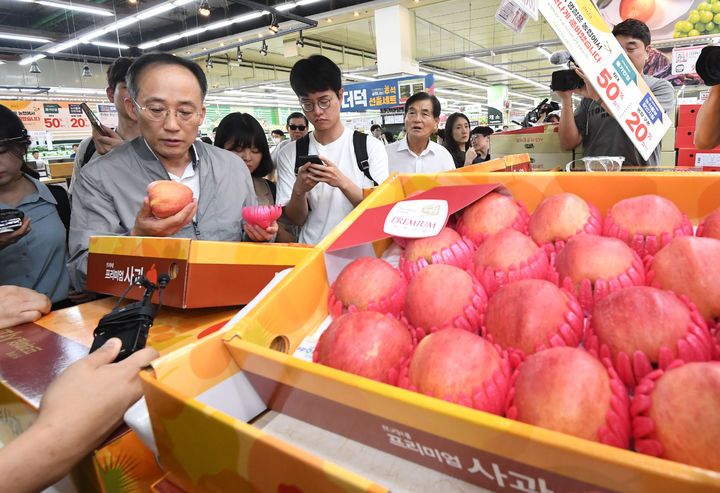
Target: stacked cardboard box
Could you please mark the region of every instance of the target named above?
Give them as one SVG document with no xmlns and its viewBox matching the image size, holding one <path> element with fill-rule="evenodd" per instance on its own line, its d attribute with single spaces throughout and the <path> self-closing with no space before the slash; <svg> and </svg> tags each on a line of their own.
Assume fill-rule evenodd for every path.
<svg viewBox="0 0 720 493">
<path fill-rule="evenodd" d="M 720 146 L 710 150 L 699 150 L 695 147 L 694 138 L 697 114 L 701 105 L 682 105 L 678 107 L 678 122 L 675 146 L 677 150 L 677 166 L 695 166 L 700 167 L 707 171 L 720 171 Z"/>
</svg>

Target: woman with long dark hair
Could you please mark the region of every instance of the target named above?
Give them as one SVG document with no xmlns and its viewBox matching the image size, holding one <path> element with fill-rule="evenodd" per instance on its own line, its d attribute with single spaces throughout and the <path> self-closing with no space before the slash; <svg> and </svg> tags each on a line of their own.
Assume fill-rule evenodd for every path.
<svg viewBox="0 0 720 493">
<path fill-rule="evenodd" d="M 69 222 L 69 203 L 66 192 L 60 186 L 52 190 L 40 181 L 37 172 L 29 168 L 24 159 L 30 143 L 27 132 L 20 118 L 7 107 L 0 105 L 0 209 L 17 209 L 25 215 L 21 226 L 13 231 L 0 233 L 0 285 L 14 285 L 29 288 L 48 296 L 57 309 L 59 301 L 67 304 L 70 283 L 66 266 L 67 256 L 67 231 L 65 222 Z"/>
<path fill-rule="evenodd" d="M 447 118 L 444 133 L 444 142 L 443 144 L 450 153 L 452 157 L 456 168 L 460 168 L 464 166 L 466 162 L 466 152 L 469 146 L 470 134 L 470 123 L 468 117 L 462 113 L 453 113 Z"/>
<path fill-rule="evenodd" d="M 275 168 L 264 131 L 261 125 L 253 116 L 246 113 L 235 112 L 224 117 L 216 129 L 214 145 L 232 152 L 242 158 L 251 174 L 255 191 L 259 205 L 275 205 L 276 197 L 276 184 L 265 177 L 272 174 Z M 294 235 L 290 233 L 280 224 L 276 239 L 277 242 L 291 242 L 295 241 Z"/>
</svg>

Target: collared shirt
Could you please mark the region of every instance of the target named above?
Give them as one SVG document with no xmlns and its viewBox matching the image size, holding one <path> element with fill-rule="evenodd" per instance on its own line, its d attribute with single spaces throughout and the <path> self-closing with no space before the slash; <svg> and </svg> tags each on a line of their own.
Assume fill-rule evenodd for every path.
<svg viewBox="0 0 720 493">
<path fill-rule="evenodd" d="M 0 250 L 0 285 L 15 285 L 32 289 L 48 296 L 53 303 L 64 300 L 68 297 L 69 279 L 67 268 L 66 230 L 57 212 L 56 201 L 46 185 L 27 175 L 23 175 L 36 187 L 36 192 L 23 198 L 16 207 L 0 202 L 0 209 L 13 208 L 21 210 L 31 221 L 31 231 L 14 243 Z"/>
<path fill-rule="evenodd" d="M 442 146 L 428 139 L 428 145 L 419 156 L 410 149 L 406 138 L 390 144 L 385 147 L 388 157 L 388 164 L 389 172 L 408 173 L 435 173 L 447 171 L 455 169 L 453 159 L 449 152 Z"/>
</svg>

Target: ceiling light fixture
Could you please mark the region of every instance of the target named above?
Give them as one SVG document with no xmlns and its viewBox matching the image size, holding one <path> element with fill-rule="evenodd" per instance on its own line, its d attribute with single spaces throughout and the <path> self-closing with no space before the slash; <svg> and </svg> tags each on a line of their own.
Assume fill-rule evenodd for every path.
<svg viewBox="0 0 720 493">
<path fill-rule="evenodd" d="M 202 0 L 198 8 L 198 12 L 201 16 L 206 17 L 210 16 L 211 11 L 210 10 L 209 0 Z"/>
<path fill-rule="evenodd" d="M 36 74 L 42 73 L 36 61 L 33 61 L 31 64 L 29 71 L 29 73 Z"/>
<path fill-rule="evenodd" d="M 85 58 L 83 62 L 84 64 L 82 71 L 82 77 L 85 78 L 91 78 L 93 75 L 88 64 L 86 59 Z"/>
<path fill-rule="evenodd" d="M 37 3 L 46 6 L 81 12 L 93 15 L 106 16 L 112 16 L 115 14 L 111 11 L 106 9 L 88 6 L 74 4 L 71 2 L 67 2 L 56 0 L 38 0 L 32 3 Z M 26 2 L 28 0 L 20 0 Z"/>
<path fill-rule="evenodd" d="M 325 20 L 329 23 L 330 23 L 334 20 L 330 17 L 329 17 Z"/>
<path fill-rule="evenodd" d="M 537 45 L 536 50 L 547 58 L 549 59 L 551 55 L 551 52 L 545 48 L 541 46 L 538 46 Z"/>
<path fill-rule="evenodd" d="M 296 45 L 301 48 L 304 47 L 305 44 L 302 30 L 300 31 L 299 32 L 299 37 L 297 41 L 296 40 Z"/>
<path fill-rule="evenodd" d="M 519 75 L 505 69 L 483 62 L 468 57 L 464 57 L 463 60 L 467 62 L 486 69 L 517 79 L 545 90 L 550 92 L 550 88 L 546 85 L 544 85 L 526 77 Z"/>
<path fill-rule="evenodd" d="M 261 50 L 260 48 L 259 53 L 263 55 L 263 56 L 267 56 L 268 51 L 268 47 L 265 40 L 263 40 Z"/>
<path fill-rule="evenodd" d="M 360 14 L 359 11 L 357 11 L 357 10 L 353 12 L 354 17 L 359 17 Z"/>
<path fill-rule="evenodd" d="M 40 37 L 25 35 L 6 33 L 0 33 L 0 39 L 5 39 L 21 41 L 27 41 L 31 42 L 46 43 L 51 41 L 49 39 Z"/>
<path fill-rule="evenodd" d="M 207 69 L 212 69 L 213 67 L 213 63 L 210 55 L 208 53 L 206 60 L 206 64 L 205 64 Z"/>
<path fill-rule="evenodd" d="M 237 48 L 237 53 L 236 58 L 237 62 L 243 62 L 243 55 L 240 47 Z"/>
<path fill-rule="evenodd" d="M 129 47 L 130 46 L 124 44 L 116 43 L 101 41 L 92 41 L 89 43 L 95 46 L 122 49 L 128 49 Z"/>
<path fill-rule="evenodd" d="M 137 0 L 128 0 L 128 3 L 133 5 L 137 4 Z"/>
<path fill-rule="evenodd" d="M 271 33 L 276 34 L 279 30 L 279 25 L 276 14 L 274 12 L 271 19 L 271 23 L 268 29 Z"/>
</svg>

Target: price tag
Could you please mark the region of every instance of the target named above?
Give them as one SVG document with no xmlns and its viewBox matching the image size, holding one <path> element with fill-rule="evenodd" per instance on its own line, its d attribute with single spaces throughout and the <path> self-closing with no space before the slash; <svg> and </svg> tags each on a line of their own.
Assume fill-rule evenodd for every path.
<svg viewBox="0 0 720 493">
<path fill-rule="evenodd" d="M 648 159 L 662 139 L 670 125 L 670 121 L 642 78 L 630 61 L 625 53 L 598 12 L 591 0 L 540 0 L 540 11 L 586 75 L 588 79 L 643 158 Z"/>
<path fill-rule="evenodd" d="M 396 203 L 386 217 L 383 230 L 386 234 L 408 238 L 421 238 L 437 235 L 444 226 L 448 216 L 448 203 L 444 200 L 411 200 Z"/>
<path fill-rule="evenodd" d="M 499 22 L 517 33 L 522 33 L 529 19 L 529 14 L 522 8 L 520 4 L 512 0 L 502 0 L 494 18 Z"/>
</svg>

